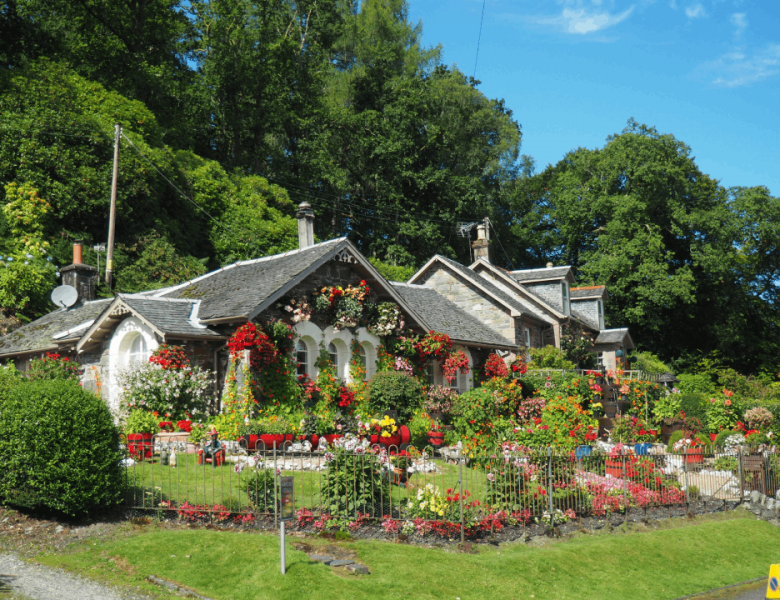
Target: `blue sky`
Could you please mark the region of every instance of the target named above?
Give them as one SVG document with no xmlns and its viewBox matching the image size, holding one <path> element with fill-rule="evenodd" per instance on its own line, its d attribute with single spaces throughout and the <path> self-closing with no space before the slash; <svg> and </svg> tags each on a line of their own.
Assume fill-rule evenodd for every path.
<svg viewBox="0 0 780 600">
<path fill-rule="evenodd" d="M 766 185 L 776 197 L 780 191 L 780 0 L 486 0 L 476 75 L 482 91 L 491 98 L 504 98 L 523 129 L 523 153 L 535 157 L 538 171 L 562 158 L 567 151 L 579 147 L 603 147 L 607 135 L 620 132 L 630 117 L 674 136 L 689 145 L 700 169 L 726 186 Z M 442 45 L 444 63 L 455 64 L 468 75 L 473 74 L 483 0 L 409 0 L 411 21 L 422 21 L 425 46 Z"/>
</svg>

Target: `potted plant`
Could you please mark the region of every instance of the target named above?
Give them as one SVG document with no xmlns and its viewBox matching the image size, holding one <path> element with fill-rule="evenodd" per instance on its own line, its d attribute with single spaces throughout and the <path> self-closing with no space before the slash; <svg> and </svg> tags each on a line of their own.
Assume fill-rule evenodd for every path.
<svg viewBox="0 0 780 600">
<path fill-rule="evenodd" d="M 430 429 L 428 433 L 428 439 L 429 443 L 435 447 L 441 447 L 444 443 L 444 439 L 445 435 L 443 431 L 441 431 L 441 426 L 435 421 L 431 419 L 431 424 Z"/>
<path fill-rule="evenodd" d="M 127 436 L 128 444 L 128 449 L 132 457 L 139 461 L 145 458 L 151 458 L 154 450 L 153 443 L 153 435 L 159 431 L 159 420 L 158 416 L 151 412 L 145 411 L 140 409 L 136 409 L 131 412 L 125 423 L 124 429 Z"/>
<path fill-rule="evenodd" d="M 684 416 L 681 412 L 681 404 L 680 395 L 675 393 L 670 393 L 660 397 L 655 404 L 653 411 L 653 419 L 655 423 L 662 426 L 661 433 L 663 442 L 668 443 L 671 435 L 676 431 L 681 430 Z"/>
<path fill-rule="evenodd" d="M 274 415 L 268 417 L 262 418 L 257 421 L 257 430 L 261 432 L 259 436 L 261 442 L 265 450 L 273 449 L 275 444 L 276 449 L 283 449 L 285 442 L 293 440 L 290 432 L 292 428 L 289 422 L 283 418 Z"/>
<path fill-rule="evenodd" d="M 393 484 L 400 485 L 407 482 L 409 473 L 408 472 L 409 467 L 413 466 L 413 457 L 405 450 L 391 456 L 390 460 L 393 467 L 394 473 Z"/>
<path fill-rule="evenodd" d="M 320 429 L 320 418 L 316 415 L 309 413 L 305 413 L 303 418 L 300 422 L 300 427 L 298 439 L 300 441 L 308 440 L 311 444 L 312 449 L 316 449 L 319 445 Z"/>
<path fill-rule="evenodd" d="M 683 416 L 682 421 L 682 429 L 675 433 L 673 437 L 670 441 L 668 451 L 675 454 L 682 454 L 686 464 L 690 464 L 703 463 L 705 442 L 698 436 L 702 428 L 702 423 L 698 418 L 692 417 L 685 417 L 683 413 L 679 413 Z"/>
<path fill-rule="evenodd" d="M 394 446 L 398 447 L 401 442 L 400 436 L 398 433 L 398 427 L 395 420 L 386 414 L 381 420 L 373 419 L 371 422 L 374 428 L 375 433 L 371 434 L 371 443 L 383 445 L 387 447 Z"/>
<path fill-rule="evenodd" d="M 617 443 L 610 452 L 605 462 L 606 475 L 616 478 L 622 478 L 624 475 L 624 467 L 626 466 L 627 458 L 632 452 L 630 447 L 625 445 L 622 443 Z"/>
<path fill-rule="evenodd" d="M 619 390 L 621 397 L 621 401 L 626 402 L 628 402 L 628 395 L 630 392 L 630 387 L 627 383 L 623 383 L 620 388 Z"/>
<path fill-rule="evenodd" d="M 454 402 L 458 395 L 457 391 L 451 388 L 438 385 L 433 385 L 428 388 L 423 404 L 423 408 L 430 416 L 430 417 L 441 423 L 448 421 L 453 407 Z"/>
<path fill-rule="evenodd" d="M 331 416 L 326 415 L 324 416 L 318 416 L 315 427 L 315 434 L 318 435 L 318 446 L 319 444 L 319 440 L 324 439 L 330 448 L 335 438 L 341 436 L 336 433 L 336 425 Z"/>
<path fill-rule="evenodd" d="M 649 428 L 636 417 L 632 417 L 632 429 L 634 436 L 634 450 L 637 455 L 642 456 L 646 456 L 655 441 L 657 437 L 657 430 Z"/>
</svg>

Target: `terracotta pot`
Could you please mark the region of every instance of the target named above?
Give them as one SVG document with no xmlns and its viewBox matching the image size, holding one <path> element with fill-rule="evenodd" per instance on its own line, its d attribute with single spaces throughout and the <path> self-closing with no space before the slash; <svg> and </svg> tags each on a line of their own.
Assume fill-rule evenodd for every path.
<svg viewBox="0 0 780 600">
<path fill-rule="evenodd" d="M 668 426 L 665 421 L 662 424 L 661 433 L 662 442 L 668 444 L 670 438 L 673 433 L 682 429 L 682 422 L 677 421 Z"/>
<path fill-rule="evenodd" d="M 137 460 L 151 459 L 154 451 L 153 440 L 153 435 L 150 433 L 136 433 L 127 435 L 128 445 L 128 449 L 131 457 Z"/>
<path fill-rule="evenodd" d="M 686 464 L 690 464 L 703 463 L 704 457 L 704 448 L 688 448 L 686 453 L 684 453 L 685 459 Z"/>
<path fill-rule="evenodd" d="M 429 442 L 434 446 L 439 447 L 443 445 L 444 441 L 444 433 L 440 431 L 435 431 L 431 430 L 433 431 L 429 431 L 428 436 Z"/>
</svg>

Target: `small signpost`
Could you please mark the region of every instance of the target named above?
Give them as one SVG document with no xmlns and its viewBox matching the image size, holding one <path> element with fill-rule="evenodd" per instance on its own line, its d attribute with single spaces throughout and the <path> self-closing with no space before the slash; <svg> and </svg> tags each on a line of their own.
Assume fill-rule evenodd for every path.
<svg viewBox="0 0 780 600">
<path fill-rule="evenodd" d="M 766 594 L 766 599 L 771 599 L 780 598 L 780 564 L 775 564 L 770 566 L 770 570 Z"/>
<path fill-rule="evenodd" d="M 286 575 L 285 538 L 285 522 L 294 520 L 294 477 L 280 477 L 280 528 L 281 550 L 281 573 Z"/>
</svg>

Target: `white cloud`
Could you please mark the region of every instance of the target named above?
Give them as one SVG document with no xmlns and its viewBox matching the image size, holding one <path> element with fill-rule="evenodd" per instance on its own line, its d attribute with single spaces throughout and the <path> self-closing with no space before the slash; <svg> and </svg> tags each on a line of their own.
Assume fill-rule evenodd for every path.
<svg viewBox="0 0 780 600">
<path fill-rule="evenodd" d="M 736 27 L 735 37 L 740 38 L 745 29 L 748 27 L 748 22 L 745 13 L 734 13 L 731 18 L 731 23 Z"/>
<path fill-rule="evenodd" d="M 706 12 L 703 6 L 699 3 L 688 7 L 685 10 L 686 16 L 691 19 L 704 17 L 706 16 Z"/>
<path fill-rule="evenodd" d="M 585 35 L 591 33 L 613 26 L 621 22 L 630 16 L 634 9 L 633 5 L 625 11 L 619 14 L 611 14 L 607 12 L 589 12 L 585 9 L 580 9 L 564 8 L 560 16 L 551 18 L 543 18 L 537 19 L 537 23 L 555 25 L 561 27 L 569 33 Z"/>
<path fill-rule="evenodd" d="M 712 83 L 726 87 L 737 87 L 759 82 L 780 73 L 780 44 L 772 44 L 750 56 L 743 51 L 738 50 L 724 55 L 719 59 L 707 65 L 708 69 L 717 73 L 717 77 Z"/>
</svg>

